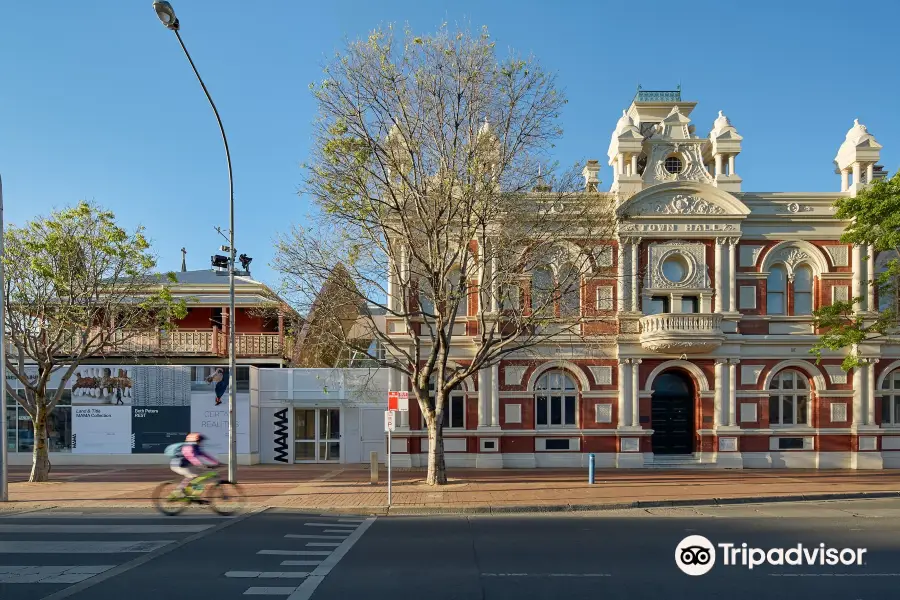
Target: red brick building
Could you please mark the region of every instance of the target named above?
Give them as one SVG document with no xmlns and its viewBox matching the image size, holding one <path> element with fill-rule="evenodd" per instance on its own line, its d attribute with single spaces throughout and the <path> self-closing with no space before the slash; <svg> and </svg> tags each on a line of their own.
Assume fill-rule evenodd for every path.
<svg viewBox="0 0 900 600">
<path fill-rule="evenodd" d="M 838 241 L 846 224 L 834 219 L 833 203 L 885 174 L 878 165 L 880 146 L 862 124 L 855 123 L 840 146 L 835 162 L 841 178 L 839 190 L 827 193 L 745 192 L 737 170 L 742 138 L 721 111 L 707 137 L 698 137 L 689 116 L 697 103 L 682 101 L 680 92 L 640 92 L 615 126 L 607 156 L 615 176 L 608 194 L 617 204 L 617 238 L 603 265 L 616 273 L 615 277 L 583 273 L 580 311 L 614 311 L 614 329 L 604 352 L 589 352 L 575 344 L 569 349 L 547 348 L 540 359 L 505 360 L 471 379 L 451 398 L 444 433 L 448 465 L 524 467 L 580 466 L 594 453 L 599 467 L 708 466 L 723 468 L 779 467 L 877 469 L 900 466 L 900 347 L 890 335 L 859 347 L 866 364 L 848 373 L 841 369 L 842 354 L 830 354 L 817 364 L 810 350 L 818 339 L 810 314 L 819 307 L 861 295 L 860 311 L 870 316 L 894 299 L 880 297 L 869 283 L 888 258 Z M 394 435 L 395 464 L 424 465 L 429 440 L 417 407 L 413 405 Z M 599 167 L 594 160 L 585 169 L 586 187 L 596 186 Z M 393 372 L 389 389 L 404 389 L 408 384 Z"/>
</svg>

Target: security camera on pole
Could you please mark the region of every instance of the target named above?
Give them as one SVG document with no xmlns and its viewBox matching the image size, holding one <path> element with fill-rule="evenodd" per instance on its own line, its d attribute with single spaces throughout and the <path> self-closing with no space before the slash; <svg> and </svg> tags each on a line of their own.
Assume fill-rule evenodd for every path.
<svg viewBox="0 0 900 600">
<path fill-rule="evenodd" d="M 228 169 L 230 210 L 230 222 L 227 251 L 227 265 L 229 277 L 229 395 L 229 435 L 228 458 L 228 480 L 236 484 L 236 408 L 235 391 L 236 365 L 235 342 L 235 290 L 234 286 L 235 264 L 235 245 L 234 240 L 235 228 L 234 191 L 230 153 L 224 128 L 216 107 L 179 33 L 180 23 L 170 3 L 166 1 L 153 1 L 153 8 L 163 25 L 174 33 L 202 88 L 215 115 L 219 127 L 225 150 Z M 213 256 L 213 265 L 216 266 L 216 260 L 223 257 Z"/>
</svg>

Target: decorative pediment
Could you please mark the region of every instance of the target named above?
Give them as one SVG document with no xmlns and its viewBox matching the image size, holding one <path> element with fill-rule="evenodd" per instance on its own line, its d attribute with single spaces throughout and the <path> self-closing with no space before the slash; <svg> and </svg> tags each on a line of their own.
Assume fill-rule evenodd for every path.
<svg viewBox="0 0 900 600">
<path fill-rule="evenodd" d="M 620 206 L 619 215 L 629 217 L 695 216 L 702 217 L 741 217 L 749 214 L 749 208 L 732 195 L 712 186 L 694 183 L 672 182 L 653 187 L 637 194 Z"/>
</svg>

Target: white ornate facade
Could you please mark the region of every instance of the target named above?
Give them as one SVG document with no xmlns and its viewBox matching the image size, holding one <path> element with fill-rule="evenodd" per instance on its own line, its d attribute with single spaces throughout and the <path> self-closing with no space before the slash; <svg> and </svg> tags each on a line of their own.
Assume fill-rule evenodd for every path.
<svg viewBox="0 0 900 600">
<path fill-rule="evenodd" d="M 852 195 L 883 172 L 876 165 L 881 147 L 858 121 L 849 131 L 834 160 L 841 178 L 839 191 L 828 193 L 746 193 L 737 167 L 743 138 L 721 111 L 707 136 L 698 136 L 689 116 L 697 103 L 682 101 L 679 92 L 640 92 L 615 125 L 607 156 L 614 175 L 609 193 L 619 206 L 617 243 L 598 254 L 598 262 L 614 275 L 586 274 L 580 309 L 614 312 L 616 325 L 608 352 L 597 352 L 575 345 L 570 349 L 547 348 L 545 360 L 508 360 L 484 370 L 458 393 L 444 437 L 450 465 L 525 467 L 585 465 L 591 452 L 601 467 L 638 467 L 668 465 L 708 465 L 723 468 L 782 467 L 876 469 L 900 466 L 900 346 L 890 337 L 859 348 L 867 363 L 849 374 L 841 370 L 841 354 L 828 355 L 818 365 L 809 350 L 818 339 L 812 325 L 812 311 L 831 302 L 862 296 L 861 310 L 874 314 L 881 302 L 869 282 L 885 258 L 839 242 L 845 224 L 834 219 L 834 200 Z M 393 451 L 399 464 L 423 465 L 428 438 L 414 406 L 395 434 Z M 592 160 L 584 170 L 586 189 L 595 191 L 599 166 Z M 403 390 L 407 383 L 394 373 L 388 386 Z"/>
</svg>

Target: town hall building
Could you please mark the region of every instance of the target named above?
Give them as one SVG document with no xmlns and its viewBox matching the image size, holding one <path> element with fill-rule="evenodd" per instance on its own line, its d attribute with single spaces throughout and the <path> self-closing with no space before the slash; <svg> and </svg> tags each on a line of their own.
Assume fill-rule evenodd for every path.
<svg viewBox="0 0 900 600">
<path fill-rule="evenodd" d="M 616 277 L 586 278 L 580 303 L 615 312 L 616 331 L 610 352 L 600 357 L 548 352 L 546 361 L 508 359 L 481 371 L 449 399 L 443 435 L 448 466 L 497 467 L 573 467 L 585 465 L 593 453 L 598 467 L 708 466 L 722 468 L 808 468 L 875 469 L 900 467 L 900 347 L 891 335 L 859 347 L 864 365 L 849 372 L 842 370 L 840 353 L 827 354 L 818 364 L 810 350 L 818 340 L 811 313 L 833 302 L 862 296 L 860 310 L 873 314 L 892 299 L 879 297 L 870 281 L 890 257 L 839 242 L 846 223 L 834 219 L 834 201 L 852 195 L 885 172 L 878 164 L 881 146 L 863 124 L 855 122 L 838 148 L 835 161 L 841 188 L 828 193 L 746 192 L 740 173 L 741 134 L 721 111 L 706 136 L 698 135 L 690 117 L 696 103 L 682 100 L 680 91 L 639 91 L 612 132 L 607 159 L 615 175 L 608 193 L 617 206 L 617 231 L 606 264 Z M 426 465 L 428 434 L 413 401 L 392 436 L 394 465 Z M 596 190 L 600 165 L 591 160 L 584 171 L 586 190 Z M 390 389 L 407 389 L 408 383 L 394 371 L 387 382 Z"/>
</svg>

